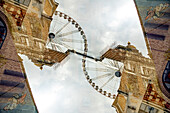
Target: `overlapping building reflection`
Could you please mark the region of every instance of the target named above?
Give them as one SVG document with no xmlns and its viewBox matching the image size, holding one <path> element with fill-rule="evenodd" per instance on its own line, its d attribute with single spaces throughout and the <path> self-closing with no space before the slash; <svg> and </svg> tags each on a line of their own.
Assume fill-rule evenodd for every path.
<svg viewBox="0 0 170 113">
<path fill-rule="evenodd" d="M 42 69 L 43 65 L 53 66 L 56 62 L 61 63 L 69 55 L 68 51 L 64 53 L 47 48 L 46 49 L 46 45 L 50 24 L 52 20 L 52 16 L 58 5 L 58 3 L 56 3 L 52 0 L 26 0 L 22 2 L 19 2 L 15 0 L 1 0 L 0 3 L 0 68 L 0 112 L 4 113 L 7 112 L 14 113 L 12 112 L 30 113 L 34 113 L 38 112 L 32 95 L 29 86 L 22 62 L 22 59 L 17 55 L 18 53 L 26 55 L 34 64 Z M 146 40 L 146 44 L 148 48 L 149 54 L 151 58 L 147 58 L 142 55 L 135 46 L 134 46 L 129 42 L 127 46 L 120 45 L 113 49 L 110 49 L 100 57 L 101 60 L 106 58 L 118 61 L 124 63 L 124 69 L 122 73 L 121 81 L 118 93 L 112 106 L 116 108 L 118 112 L 137 113 L 135 112 L 143 113 L 154 112 L 152 113 L 170 112 L 169 95 L 169 66 L 170 68 L 169 59 L 169 31 L 169 21 L 164 24 L 160 28 L 160 22 L 154 24 L 156 17 L 162 19 L 155 11 L 156 15 L 150 22 L 143 23 L 146 33 L 145 36 Z M 164 13 L 163 19 L 161 21 L 165 22 L 169 17 L 169 8 L 168 1 L 165 0 L 163 4 L 157 6 L 161 6 L 167 4 L 166 10 Z M 138 10 L 140 17 L 143 13 L 140 12 L 142 8 L 139 0 L 135 0 Z M 157 45 L 162 45 L 164 50 L 158 50 Z M 155 7 L 160 1 L 149 0 L 154 1 Z M 162 81 L 162 72 L 164 77 Z M 143 4 L 147 4 L 146 0 Z M 146 11 L 149 6 L 143 9 L 146 9 Z M 164 63 L 160 63 L 161 60 Z M 165 55 L 167 57 L 162 57 Z M 165 45 L 164 47 L 162 43 Z"/>
</svg>

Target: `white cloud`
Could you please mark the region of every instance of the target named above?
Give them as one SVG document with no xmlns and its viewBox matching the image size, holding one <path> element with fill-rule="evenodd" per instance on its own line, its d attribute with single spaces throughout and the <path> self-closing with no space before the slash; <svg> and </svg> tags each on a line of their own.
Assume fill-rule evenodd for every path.
<svg viewBox="0 0 170 113">
<path fill-rule="evenodd" d="M 27 60 L 28 59 L 22 56 L 24 60 L 24 65 L 26 69 L 27 73 L 31 86 L 32 91 L 38 108 L 40 112 L 41 113 L 48 113 L 46 112 L 55 113 L 57 112 L 60 113 L 106 113 L 104 112 L 111 113 L 115 112 L 111 105 L 113 101 L 105 97 L 94 90 L 89 84 L 86 80 L 83 73 L 82 73 L 80 60 L 73 55 L 72 54 L 70 60 L 63 65 L 63 67 L 60 67 L 55 70 L 52 68 L 47 67 L 45 68 L 41 71 L 37 68 L 35 68 L 33 63 Z M 31 68 L 29 67 L 33 67 L 33 72 L 35 73 L 29 72 Z M 63 81 L 62 76 L 66 77 Z M 46 73 L 51 73 L 49 74 Z"/>
<path fill-rule="evenodd" d="M 89 51 L 94 52 L 95 55 L 101 51 L 106 47 L 108 43 L 113 43 L 113 41 L 119 42 L 117 43 L 120 44 L 126 45 L 128 41 L 132 42 L 136 47 L 146 55 L 146 49 L 143 49 L 143 47 L 146 48 L 145 45 L 143 38 L 142 32 L 139 21 L 136 9 L 133 1 L 129 0 L 118 0 L 120 1 L 108 0 L 107 2 L 103 0 L 96 0 L 90 1 L 84 0 L 76 1 L 78 0 L 68 1 L 60 0 L 60 5 L 58 9 L 71 16 L 79 23 L 84 30 L 88 39 L 89 49 Z M 137 37 L 141 41 L 143 43 L 139 43 L 135 42 Z M 109 32 L 113 35 L 108 35 L 108 37 L 107 38 L 105 34 Z M 74 9 L 70 8 L 74 6 Z"/>
</svg>

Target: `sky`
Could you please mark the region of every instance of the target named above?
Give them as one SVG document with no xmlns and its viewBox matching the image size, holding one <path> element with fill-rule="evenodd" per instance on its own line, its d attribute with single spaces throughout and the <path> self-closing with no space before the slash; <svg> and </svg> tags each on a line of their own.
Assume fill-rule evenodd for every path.
<svg viewBox="0 0 170 113">
<path fill-rule="evenodd" d="M 26 56 L 22 55 L 23 61 L 26 71 L 32 92 L 37 106 L 40 113 L 116 113 L 115 109 L 111 106 L 114 100 L 106 97 L 102 95 L 93 89 L 89 84 L 84 76 L 82 67 L 81 58 L 74 54 L 70 54 L 67 62 L 63 63 L 55 69 L 52 67 L 44 66 L 43 70 L 41 70 L 32 63 Z M 144 56 L 147 56 L 147 53 L 142 31 L 136 9 L 133 0 L 77 0 L 56 0 L 59 4 L 57 10 L 62 12 L 68 15 L 73 18 L 79 23 L 86 35 L 87 39 L 89 54 L 95 57 L 99 57 L 102 53 L 103 50 L 113 44 L 115 41 L 117 45 L 122 45 L 126 46 L 129 40 Z"/>
<path fill-rule="evenodd" d="M 84 31 L 87 37 L 89 53 L 97 54 L 97 55 L 106 47 L 110 45 L 115 42 L 119 45 L 120 44 L 124 45 L 126 46 L 128 41 L 130 41 L 132 45 L 135 45 L 137 49 L 139 49 L 143 54 L 143 55 L 147 56 L 147 53 L 145 44 L 141 27 L 137 13 L 135 5 L 133 1 L 134 0 L 118 0 L 120 1 L 114 0 L 56 0 L 59 4 L 57 10 L 63 12 L 67 14 L 73 18 L 80 24 Z"/>
</svg>

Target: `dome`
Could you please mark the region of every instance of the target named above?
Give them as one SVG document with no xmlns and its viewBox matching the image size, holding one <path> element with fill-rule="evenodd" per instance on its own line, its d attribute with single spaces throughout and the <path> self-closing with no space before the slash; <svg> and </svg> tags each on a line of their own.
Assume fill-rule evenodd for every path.
<svg viewBox="0 0 170 113">
<path fill-rule="evenodd" d="M 136 48 L 133 44 L 132 46 L 130 42 L 128 42 L 127 48 L 136 49 Z"/>
<path fill-rule="evenodd" d="M 129 41 L 127 47 L 126 45 L 127 51 L 129 49 L 134 52 L 139 53 L 139 52 L 133 44 L 132 46 L 130 42 Z"/>
</svg>

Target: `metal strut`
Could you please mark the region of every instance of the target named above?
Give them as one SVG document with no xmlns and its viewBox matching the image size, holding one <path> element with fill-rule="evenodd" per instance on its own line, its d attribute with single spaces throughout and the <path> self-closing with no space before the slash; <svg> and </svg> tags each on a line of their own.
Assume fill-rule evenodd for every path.
<svg viewBox="0 0 170 113">
<path fill-rule="evenodd" d="M 95 58 L 86 54 L 81 53 L 74 50 L 72 50 L 68 49 L 68 51 L 76 54 L 81 56 L 89 58 L 96 61 L 102 61 L 104 59 L 101 59 Z"/>
</svg>

